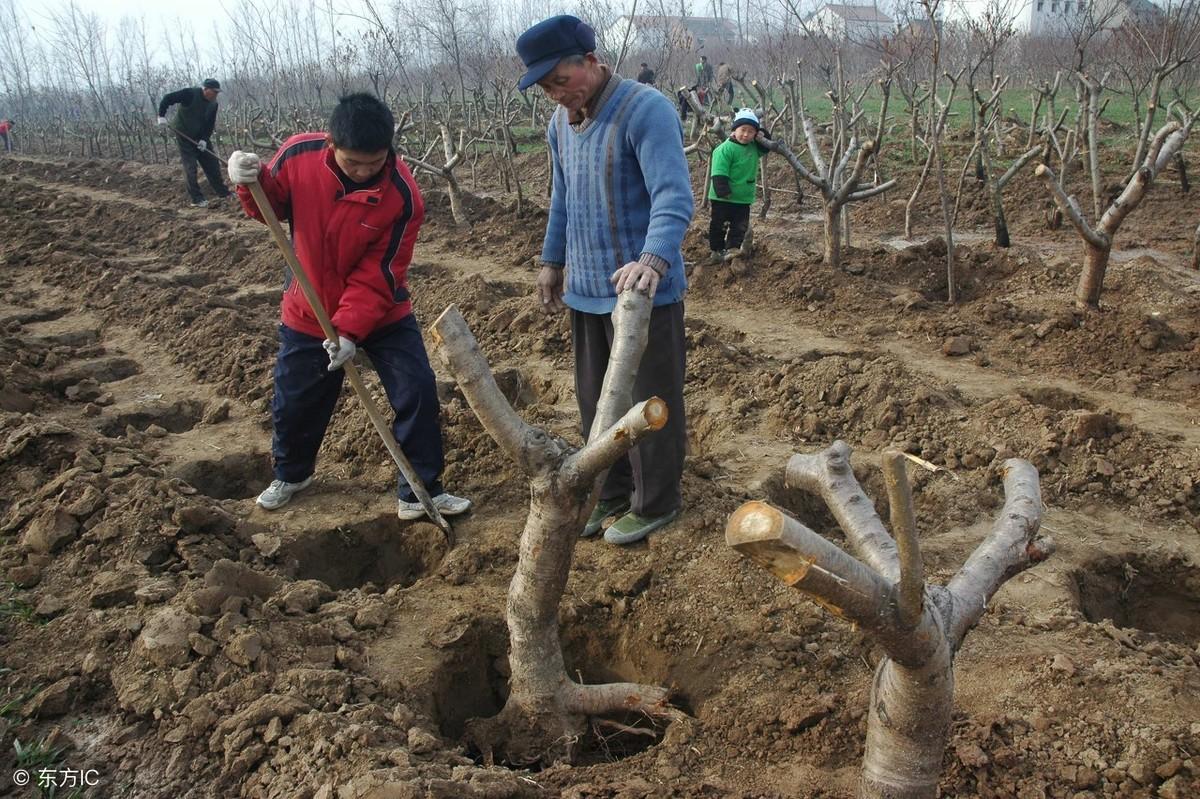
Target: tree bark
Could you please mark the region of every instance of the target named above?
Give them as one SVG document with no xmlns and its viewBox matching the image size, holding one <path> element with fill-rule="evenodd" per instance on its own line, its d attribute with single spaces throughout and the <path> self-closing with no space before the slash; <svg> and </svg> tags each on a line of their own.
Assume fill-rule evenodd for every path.
<svg viewBox="0 0 1200 799">
<path fill-rule="evenodd" d="M 833 269 L 839 269 L 841 265 L 841 242 L 842 230 L 840 217 L 841 206 L 828 201 L 824 204 L 824 255 L 823 260 L 825 265 Z"/>
<path fill-rule="evenodd" d="M 530 477 L 531 505 L 520 541 L 518 565 L 508 592 L 507 617 L 510 633 L 510 694 L 505 706 L 495 718 L 469 720 L 466 735 L 486 755 L 517 765 L 572 761 L 589 715 L 626 711 L 639 712 L 655 718 L 674 719 L 683 715 L 669 705 L 667 689 L 626 683 L 603 685 L 578 685 L 567 676 L 558 630 L 558 609 L 568 577 L 579 532 L 595 504 L 602 474 L 637 442 L 666 423 L 666 403 L 655 397 L 630 408 L 631 387 L 645 347 L 651 302 L 647 295 L 631 291 L 620 295 L 614 315 L 614 346 L 593 428 L 586 444 L 581 449 L 524 422 L 505 400 L 471 332 L 455 306 L 450 306 L 433 325 L 435 336 L 462 391 L 487 432 Z"/>
<path fill-rule="evenodd" d="M 1111 243 L 1107 246 L 1099 246 L 1085 240 L 1084 245 L 1084 266 L 1076 291 L 1076 304 L 1080 307 L 1094 310 L 1098 310 L 1105 275 L 1111 252 Z"/>
</svg>

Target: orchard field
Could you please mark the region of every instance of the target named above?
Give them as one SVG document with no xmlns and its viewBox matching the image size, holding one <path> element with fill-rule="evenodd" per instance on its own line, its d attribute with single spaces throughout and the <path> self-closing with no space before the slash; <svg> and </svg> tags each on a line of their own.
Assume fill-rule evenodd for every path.
<svg viewBox="0 0 1200 799">
<path fill-rule="evenodd" d="M 955 237 L 960 301 L 949 306 L 935 194 L 922 195 L 913 242 L 904 239 L 902 195 L 856 204 L 841 270 L 823 265 L 819 205 L 778 191 L 749 257 L 705 269 L 707 212 L 699 208 L 684 249 L 692 280 L 687 300 L 689 450 L 683 517 L 639 546 L 580 541 L 559 615 L 570 675 L 584 682 L 621 680 L 667 686 L 686 718 L 646 733 L 594 719 L 576 764 L 520 769 L 489 762 L 463 738 L 468 719 L 494 715 L 506 700 L 508 639 L 503 608 L 529 501 L 526 481 L 483 430 L 426 336 L 439 376 L 450 488 L 475 500 L 449 552 L 435 526 L 395 519 L 392 464 L 358 403 L 347 393 L 326 439 L 314 487 L 273 515 L 253 505 L 270 474 L 268 407 L 283 262 L 264 229 L 232 204 L 185 208 L 175 166 L 28 156 L 0 158 L 0 412 L 0 453 L 3 795 L 38 795 L 11 782 L 18 767 L 95 768 L 102 782 L 85 797 L 851 797 L 856 789 L 876 649 L 862 633 L 741 558 L 724 543 L 725 520 L 746 499 L 766 499 L 838 542 L 839 529 L 821 502 L 782 483 L 787 457 L 847 441 L 857 476 L 887 518 L 879 452 L 898 447 L 939 468 L 911 470 L 927 578 L 944 583 L 981 539 L 1003 500 L 999 464 L 1017 456 L 1037 466 L 1054 555 L 1004 584 L 956 659 L 955 713 L 939 791 L 944 797 L 1196 797 L 1200 785 L 1200 274 L 1190 269 L 1190 233 L 1200 202 L 1167 171 L 1120 232 L 1099 312 L 1074 309 L 1082 246 L 1071 230 L 1048 231 L 1049 193 L 1028 170 L 1006 192 L 1013 247 L 992 246 L 988 196 L 968 177 Z M 543 196 L 525 197 L 521 208 L 495 186 L 464 192 L 471 228 L 454 225 L 443 183 L 427 182 L 428 215 L 409 276 L 419 321 L 426 326 L 452 302 L 463 311 L 508 398 L 524 419 L 578 442 L 567 320 L 541 314 L 531 292 L 545 219 Z M 772 163 L 770 183 L 795 190 L 787 165 Z M 545 171 L 544 155 L 520 155 L 528 172 Z M 916 168 L 896 173 L 911 188 Z"/>
</svg>

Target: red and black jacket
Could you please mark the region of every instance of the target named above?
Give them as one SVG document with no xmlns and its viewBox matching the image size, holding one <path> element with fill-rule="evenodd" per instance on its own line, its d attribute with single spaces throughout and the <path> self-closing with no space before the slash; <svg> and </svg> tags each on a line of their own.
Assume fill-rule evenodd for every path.
<svg viewBox="0 0 1200 799">
<path fill-rule="evenodd" d="M 424 203 L 410 171 L 393 153 L 384 165 L 382 178 L 367 188 L 347 192 L 324 133 L 306 133 L 290 137 L 258 176 L 260 183 L 279 218 L 291 222 L 293 244 L 298 258 L 338 333 L 360 343 L 376 330 L 400 320 L 412 313 L 406 274 L 424 215 Z M 282 322 L 293 330 L 324 339 L 324 335 L 301 290 L 288 276 L 282 300 Z M 248 187 L 238 186 L 239 197 L 248 216 L 263 221 Z"/>
</svg>

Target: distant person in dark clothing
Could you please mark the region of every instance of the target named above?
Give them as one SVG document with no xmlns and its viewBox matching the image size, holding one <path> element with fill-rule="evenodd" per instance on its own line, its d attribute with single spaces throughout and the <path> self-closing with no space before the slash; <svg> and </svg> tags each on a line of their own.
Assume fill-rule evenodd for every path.
<svg viewBox="0 0 1200 799">
<path fill-rule="evenodd" d="M 640 64 L 641 69 L 637 75 L 637 81 L 643 84 L 654 85 L 656 80 L 656 75 L 655 71 L 649 68 L 648 64 L 644 62 Z"/>
<path fill-rule="evenodd" d="M 688 101 L 689 88 L 680 88 L 676 93 L 679 106 L 679 110 L 682 121 L 686 122 L 691 112 L 690 105 Z"/>
<path fill-rule="evenodd" d="M 716 72 L 716 83 L 718 96 L 724 95 L 726 105 L 732 105 L 734 96 L 734 85 L 732 75 L 732 68 L 727 62 L 720 62 Z"/>
<path fill-rule="evenodd" d="M 188 87 L 168 94 L 159 102 L 157 122 L 159 126 L 168 126 L 166 115 L 168 108 L 173 105 L 179 105 L 169 126 L 175 131 L 185 176 L 189 198 L 193 207 L 207 207 L 208 202 L 200 188 L 197 178 L 197 163 L 201 166 L 212 189 L 221 198 L 231 197 L 231 192 L 225 184 L 219 159 L 208 147 L 215 125 L 218 108 L 217 97 L 221 90 L 220 84 L 217 80 L 210 78 L 203 81 L 201 87 Z"/>
<path fill-rule="evenodd" d="M 0 119 L 0 139 L 3 139 L 4 152 L 13 152 L 13 145 L 10 136 L 10 132 L 15 124 L 12 120 L 6 119 Z"/>
</svg>

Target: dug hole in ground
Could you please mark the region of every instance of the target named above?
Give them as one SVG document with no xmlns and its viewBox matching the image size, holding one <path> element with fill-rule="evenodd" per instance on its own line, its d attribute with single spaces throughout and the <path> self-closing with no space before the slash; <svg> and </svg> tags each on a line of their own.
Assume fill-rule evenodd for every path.
<svg viewBox="0 0 1200 799">
<path fill-rule="evenodd" d="M 862 634 L 735 554 L 723 540 L 726 518 L 748 498 L 770 501 L 837 543 L 843 539 L 823 502 L 783 485 L 787 457 L 848 441 L 857 477 L 887 519 L 879 451 L 896 446 L 942 468 L 910 470 L 927 579 L 944 584 L 981 540 L 1003 500 L 999 464 L 1016 455 L 1037 466 L 1054 556 L 1004 584 L 957 657 L 954 717 L 939 790 L 944 797 L 1196 796 L 1200 782 L 1200 277 L 1186 268 L 1188 240 L 1177 220 L 1200 216 L 1200 202 L 1165 179 L 1121 231 L 1099 314 L 1072 310 L 1081 250 L 1074 233 L 1045 231 L 1045 193 L 1028 172 L 1014 179 L 1009 223 L 1014 247 L 991 247 L 987 195 L 967 193 L 959 223 L 960 306 L 948 309 L 940 239 L 901 240 L 904 201 L 877 200 L 854 209 L 854 239 L 838 272 L 824 267 L 815 209 L 778 207 L 755 227 L 756 254 L 695 280 L 687 301 L 689 446 L 682 518 L 636 547 L 581 541 L 559 613 L 568 673 L 582 682 L 620 681 L 667 686 L 686 718 L 647 735 L 621 729 L 647 720 L 619 717 L 590 726 L 577 763 L 524 771 L 488 763 L 460 742 L 469 719 L 494 715 L 507 699 L 505 600 L 529 499 L 526 481 L 483 430 L 437 357 L 450 489 L 474 499 L 475 511 L 454 524 L 460 544 L 449 553 L 435 526 L 396 520 L 391 459 L 348 391 L 326 438 L 315 484 L 277 514 L 256 510 L 252 500 L 270 478 L 269 407 L 282 262 L 266 232 L 232 205 L 192 211 L 154 200 L 179 194 L 175 167 L 21 157 L 0 160 L 0 411 L 0 565 L 3 569 L 1 793 L 17 796 L 15 743 L 40 746 L 57 768 L 96 769 L 104 783 L 87 796 L 408 797 L 852 797 L 856 791 L 876 651 Z M 409 274 L 419 321 L 427 326 L 452 302 L 463 311 L 506 396 L 525 420 L 578 442 L 567 319 L 544 316 L 531 300 L 545 212 L 467 194 L 472 230 L 454 226 L 445 195 L 428 185 L 429 215 Z M 701 211 L 684 246 L 689 263 L 708 255 Z"/>
</svg>

